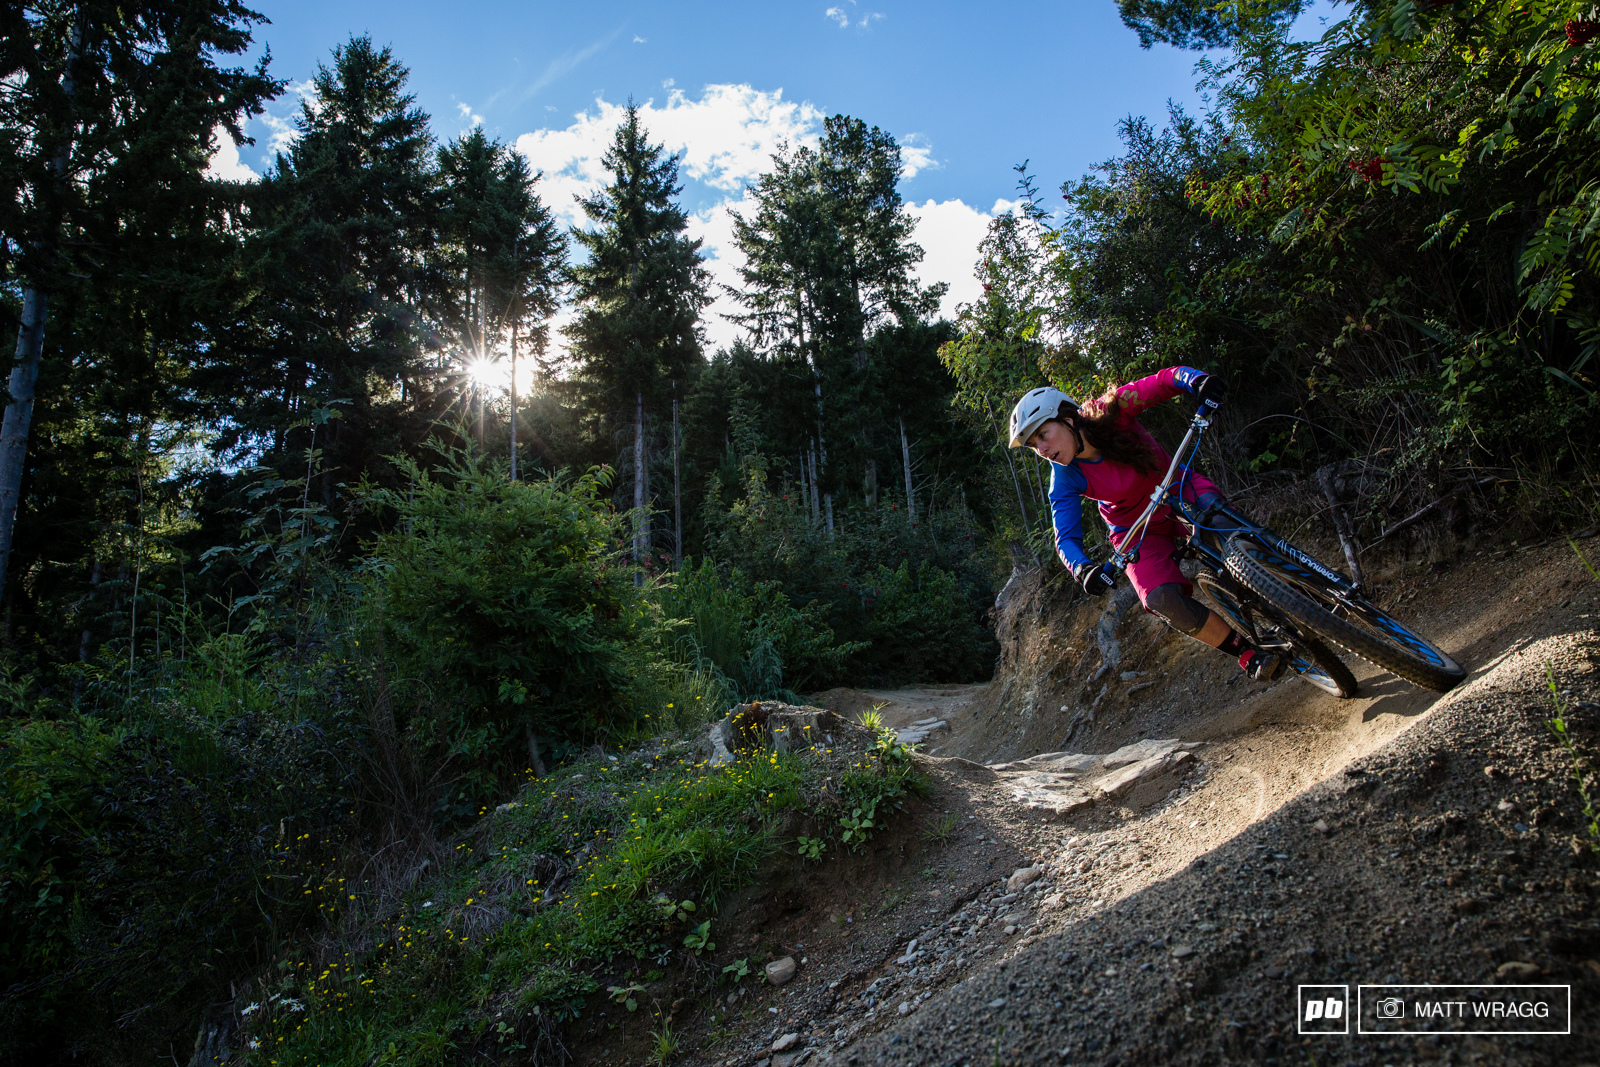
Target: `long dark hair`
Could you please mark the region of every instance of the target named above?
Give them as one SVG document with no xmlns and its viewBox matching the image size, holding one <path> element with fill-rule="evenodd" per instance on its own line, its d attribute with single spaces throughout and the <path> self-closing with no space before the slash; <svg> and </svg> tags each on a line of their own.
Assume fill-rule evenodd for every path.
<svg viewBox="0 0 1600 1067">
<path fill-rule="evenodd" d="M 1092 401 L 1080 408 L 1068 403 L 1063 403 L 1058 414 L 1060 420 L 1077 429 L 1085 440 L 1099 449 L 1105 457 L 1133 467 L 1141 472 L 1155 473 L 1160 467 L 1158 458 L 1152 449 L 1148 437 L 1136 421 L 1124 413 L 1120 397 L 1114 392 L 1107 397 Z"/>
</svg>

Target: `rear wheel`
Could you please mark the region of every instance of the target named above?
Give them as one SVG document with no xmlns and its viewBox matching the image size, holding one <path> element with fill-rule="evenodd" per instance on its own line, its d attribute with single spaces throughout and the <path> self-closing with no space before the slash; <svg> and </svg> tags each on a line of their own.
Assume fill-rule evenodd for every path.
<svg viewBox="0 0 1600 1067">
<path fill-rule="evenodd" d="M 1284 656 L 1287 666 L 1305 680 L 1331 694 L 1345 699 L 1357 694 L 1358 682 L 1343 661 L 1328 647 L 1229 579 L 1202 571 L 1197 577 L 1197 585 L 1226 620 L 1260 649 Z"/>
<path fill-rule="evenodd" d="M 1447 654 L 1359 596 L 1338 596 L 1317 576 L 1246 535 L 1236 535 L 1228 540 L 1225 561 L 1231 576 L 1296 624 L 1317 634 L 1415 684 L 1441 693 L 1449 690 L 1465 677 L 1466 671 Z"/>
</svg>

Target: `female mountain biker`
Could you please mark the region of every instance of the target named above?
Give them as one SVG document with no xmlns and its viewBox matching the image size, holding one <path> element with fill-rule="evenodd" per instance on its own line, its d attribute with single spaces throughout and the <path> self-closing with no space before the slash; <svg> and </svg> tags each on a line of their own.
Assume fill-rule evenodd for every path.
<svg viewBox="0 0 1600 1067">
<path fill-rule="evenodd" d="M 1172 458 L 1135 419 L 1140 411 L 1187 392 L 1199 400 L 1221 402 L 1227 383 L 1214 375 L 1183 366 L 1171 367 L 1108 392 L 1105 396 L 1081 405 L 1059 390 L 1047 387 L 1030 390 L 1014 407 L 1010 422 L 1010 447 L 1028 447 L 1053 464 L 1049 498 L 1058 553 L 1064 565 L 1091 596 L 1111 590 L 1113 582 L 1085 553 L 1082 538 L 1082 498 L 1097 501 L 1113 545 L 1121 550 L 1121 538 L 1142 513 Z M 1145 609 L 1194 639 L 1237 658 L 1241 668 L 1253 678 L 1271 680 L 1284 668 L 1281 656 L 1255 649 L 1221 617 L 1192 597 L 1193 587 L 1180 571 L 1176 556 L 1185 537 L 1169 506 L 1161 506 L 1148 524 L 1136 561 L 1127 565 L 1127 574 Z M 1184 499 L 1204 511 L 1226 502 L 1213 483 L 1193 472 L 1183 482 Z"/>
</svg>

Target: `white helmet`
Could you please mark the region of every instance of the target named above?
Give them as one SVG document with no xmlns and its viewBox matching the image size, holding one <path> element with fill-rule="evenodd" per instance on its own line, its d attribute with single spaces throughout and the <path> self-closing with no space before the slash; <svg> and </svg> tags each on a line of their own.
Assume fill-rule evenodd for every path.
<svg viewBox="0 0 1600 1067">
<path fill-rule="evenodd" d="M 1075 409 L 1079 406 L 1074 399 L 1058 389 L 1049 386 L 1030 390 L 1017 402 L 1010 416 L 1010 448 L 1022 447 L 1039 427 L 1049 419 L 1058 418 L 1061 405 L 1065 403 Z"/>
</svg>

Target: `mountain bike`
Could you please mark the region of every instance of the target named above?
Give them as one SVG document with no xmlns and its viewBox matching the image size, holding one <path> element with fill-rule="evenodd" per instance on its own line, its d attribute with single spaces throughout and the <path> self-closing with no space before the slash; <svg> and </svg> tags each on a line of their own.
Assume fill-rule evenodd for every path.
<svg viewBox="0 0 1600 1067">
<path fill-rule="evenodd" d="M 1101 571 L 1112 580 L 1137 558 L 1150 521 L 1162 504 L 1168 505 L 1192 532 L 1179 556 L 1200 561 L 1196 584 L 1215 609 L 1258 649 L 1283 656 L 1288 667 L 1313 685 L 1342 698 L 1357 692 L 1356 678 L 1325 641 L 1332 643 L 1419 686 L 1439 692 L 1448 691 L 1465 677 L 1466 671 L 1438 647 L 1371 603 L 1357 584 L 1228 506 L 1214 507 L 1203 512 L 1183 500 L 1183 491 L 1217 402 L 1203 401 L 1145 510 Z"/>
</svg>

